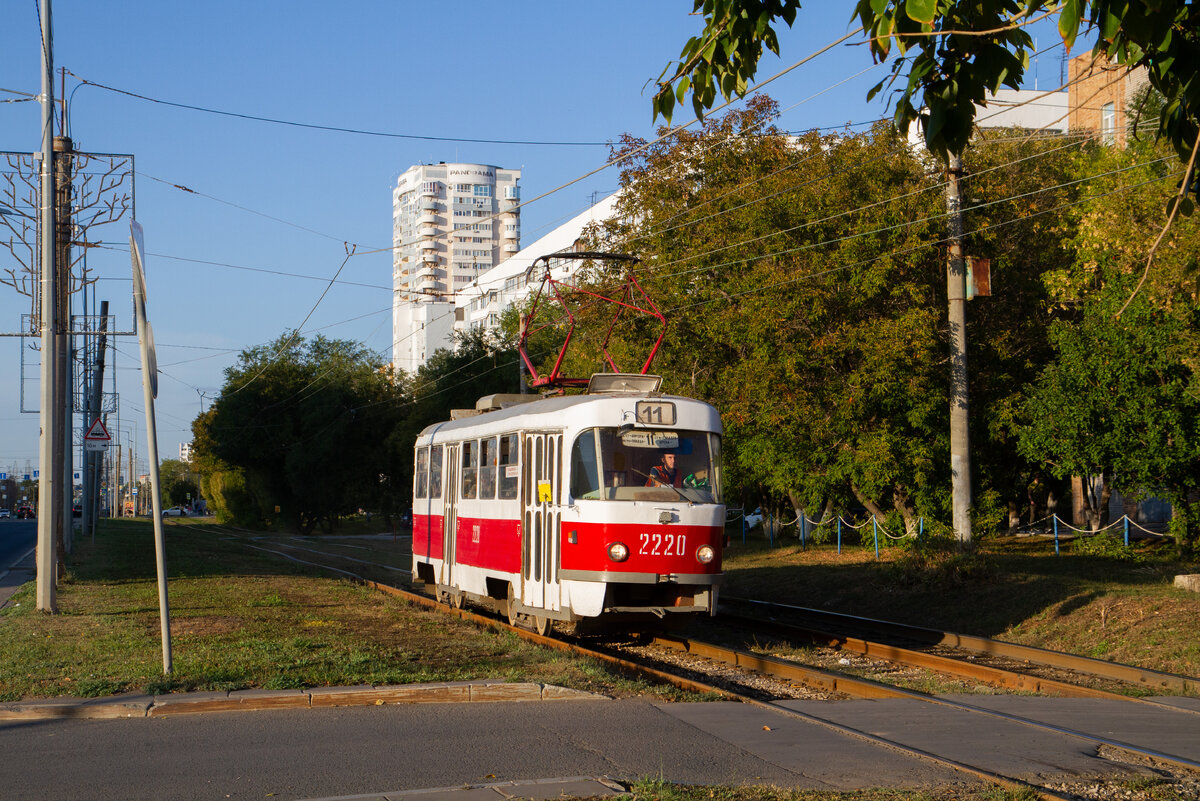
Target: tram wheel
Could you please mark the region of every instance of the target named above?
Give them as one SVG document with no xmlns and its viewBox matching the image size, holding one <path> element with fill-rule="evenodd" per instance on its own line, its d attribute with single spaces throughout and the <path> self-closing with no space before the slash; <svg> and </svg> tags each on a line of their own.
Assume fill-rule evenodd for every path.
<svg viewBox="0 0 1200 801">
<path fill-rule="evenodd" d="M 506 611 L 507 620 L 510 625 L 515 626 L 518 624 L 518 614 L 516 611 L 516 600 L 513 586 L 509 583 L 507 592 Z"/>
<path fill-rule="evenodd" d="M 459 593 L 450 595 L 450 602 L 453 608 L 461 610 L 465 604 L 465 599 L 463 593 L 459 592 Z"/>
<path fill-rule="evenodd" d="M 550 618 L 545 616 L 535 615 L 533 618 L 535 632 L 542 636 L 550 636 L 553 629 L 553 622 Z"/>
</svg>

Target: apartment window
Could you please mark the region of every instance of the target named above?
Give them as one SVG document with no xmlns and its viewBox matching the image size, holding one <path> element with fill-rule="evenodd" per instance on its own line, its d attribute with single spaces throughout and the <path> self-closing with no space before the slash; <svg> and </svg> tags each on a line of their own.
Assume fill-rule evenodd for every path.
<svg viewBox="0 0 1200 801">
<path fill-rule="evenodd" d="M 473 194 L 477 197 L 491 197 L 491 186 L 484 184 L 476 184 L 473 189 Z"/>
<path fill-rule="evenodd" d="M 506 186 L 504 189 L 504 199 L 515 200 L 519 199 L 520 195 L 518 186 Z"/>
<path fill-rule="evenodd" d="M 453 188 L 455 192 L 464 193 L 468 193 L 468 194 L 472 192 L 472 184 L 456 184 Z"/>
<path fill-rule="evenodd" d="M 1106 144 L 1113 144 L 1115 140 L 1116 124 L 1115 104 L 1111 102 L 1104 104 L 1101 108 L 1101 135 L 1102 141 Z"/>
</svg>

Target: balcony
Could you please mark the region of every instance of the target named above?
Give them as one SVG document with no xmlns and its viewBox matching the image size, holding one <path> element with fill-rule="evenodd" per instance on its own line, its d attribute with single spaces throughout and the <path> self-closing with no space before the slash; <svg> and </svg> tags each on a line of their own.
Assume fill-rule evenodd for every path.
<svg viewBox="0 0 1200 801">
<path fill-rule="evenodd" d="M 422 251 L 431 251 L 436 250 L 438 246 L 436 242 L 432 240 L 426 240 L 421 242 L 420 247 Z"/>
<path fill-rule="evenodd" d="M 425 252 L 421 254 L 421 261 L 425 263 L 437 264 L 439 260 L 438 256 L 433 252 Z"/>
<path fill-rule="evenodd" d="M 419 219 L 419 223 L 424 226 L 427 225 L 436 225 L 438 221 L 438 216 L 432 213 L 423 213 Z"/>
<path fill-rule="evenodd" d="M 509 229 L 506 225 L 501 235 L 505 239 L 509 239 L 518 240 L 520 237 L 520 233 L 519 228 Z"/>
<path fill-rule="evenodd" d="M 421 201 L 420 208 L 424 211 L 434 211 L 438 209 L 438 204 L 435 200 L 429 199 L 425 199 Z"/>
<path fill-rule="evenodd" d="M 518 243 L 515 241 L 508 241 L 503 244 L 502 248 L 503 252 L 508 253 L 514 253 L 518 252 L 520 248 Z"/>
<path fill-rule="evenodd" d="M 420 229 L 420 235 L 423 237 L 434 237 L 438 235 L 439 231 L 436 227 L 430 226 L 425 226 Z"/>
</svg>

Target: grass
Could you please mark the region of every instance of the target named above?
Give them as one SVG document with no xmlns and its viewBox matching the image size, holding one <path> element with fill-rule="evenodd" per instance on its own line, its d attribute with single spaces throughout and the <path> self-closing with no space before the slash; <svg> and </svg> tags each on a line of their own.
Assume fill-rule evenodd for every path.
<svg viewBox="0 0 1200 801">
<path fill-rule="evenodd" d="M 35 612 L 33 583 L 22 588 L 0 615 L 0 701 L 59 696 L 102 696 L 116 693 L 283 688 L 497 678 L 537 681 L 616 695 L 649 694 L 672 699 L 679 693 L 614 676 L 602 665 L 530 645 L 512 636 L 487 631 L 324 574 L 271 552 L 318 543 L 323 551 L 342 554 L 349 569 L 365 574 L 371 564 L 380 565 L 370 577 L 394 583 L 408 563 L 401 541 L 294 537 L 289 535 L 231 536 L 192 520 L 173 521 L 166 527 L 174 666 L 171 676 L 162 676 L 155 564 L 149 521 L 104 521 L 95 542 L 80 540 L 58 593 L 59 615 Z M 722 593 L 892 619 L 1080 653 L 1192 676 L 1200 675 L 1200 595 L 1173 588 L 1173 575 L 1200 570 L 1148 545 L 1130 551 L 1086 553 L 1067 547 L 1056 557 L 1051 543 L 1031 538 L 984 541 L 968 555 L 955 550 L 884 548 L 876 562 L 873 545 L 837 548 L 828 544 L 803 548 L 795 539 L 742 542 L 738 535 L 725 553 L 726 581 Z"/>
<path fill-rule="evenodd" d="M 844 546 L 840 555 L 833 544 L 801 546 L 794 538 L 775 541 L 775 546 L 753 538 L 744 545 L 738 536 L 724 554 L 727 578 L 721 593 L 882 618 L 1072 652 L 1185 675 L 1200 676 L 1200 636 L 1194 624 L 1200 617 L 1200 595 L 1173 587 L 1175 574 L 1200 572 L 1200 564 L 1178 562 L 1163 546 L 1139 542 L 1116 554 L 1087 553 L 1068 544 L 1055 556 L 1053 542 L 1035 538 L 1009 538 L 979 541 L 973 552 L 963 554 L 952 548 L 931 548 L 922 552 L 900 547 L 884 547 L 877 562 L 872 544 Z"/>
<path fill-rule="evenodd" d="M 807 790 L 791 790 L 765 786 L 688 786 L 652 779 L 647 779 L 634 784 L 625 798 L 635 801 L 951 801 L 1036 801 L 1040 797 L 1030 789 L 1012 790 L 974 785 L 954 786 L 917 790 L 900 790 L 877 788 L 849 791 Z M 1188 796 L 1181 793 L 1181 789 L 1170 782 L 1152 779 L 1135 779 L 1116 786 L 1114 797 L 1130 801 L 1184 801 Z"/>
<path fill-rule="evenodd" d="M 321 576 L 298 565 L 246 547 L 246 542 L 191 525 L 166 527 L 172 631 L 173 673 L 163 676 L 152 529 L 148 521 L 106 521 L 95 541 L 79 543 L 57 595 L 59 615 L 36 612 L 33 583 L 22 588 L 0 615 L 0 701 L 59 696 L 95 697 L 125 692 L 156 693 L 199 690 L 274 689 L 365 684 L 393 684 L 490 678 L 542 682 L 617 695 L 651 693 L 668 699 L 678 694 L 610 674 L 603 665 L 531 645 L 512 635 L 487 631 L 347 581 Z"/>
</svg>

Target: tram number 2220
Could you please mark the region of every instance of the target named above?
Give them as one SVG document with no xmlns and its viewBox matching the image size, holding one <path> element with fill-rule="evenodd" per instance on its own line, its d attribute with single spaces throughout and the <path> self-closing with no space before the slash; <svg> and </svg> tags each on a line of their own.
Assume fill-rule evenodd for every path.
<svg viewBox="0 0 1200 801">
<path fill-rule="evenodd" d="M 648 533 L 644 532 L 640 534 L 639 551 L 640 555 L 663 556 L 683 556 L 686 552 L 686 535 L 679 534 Z"/>
</svg>

